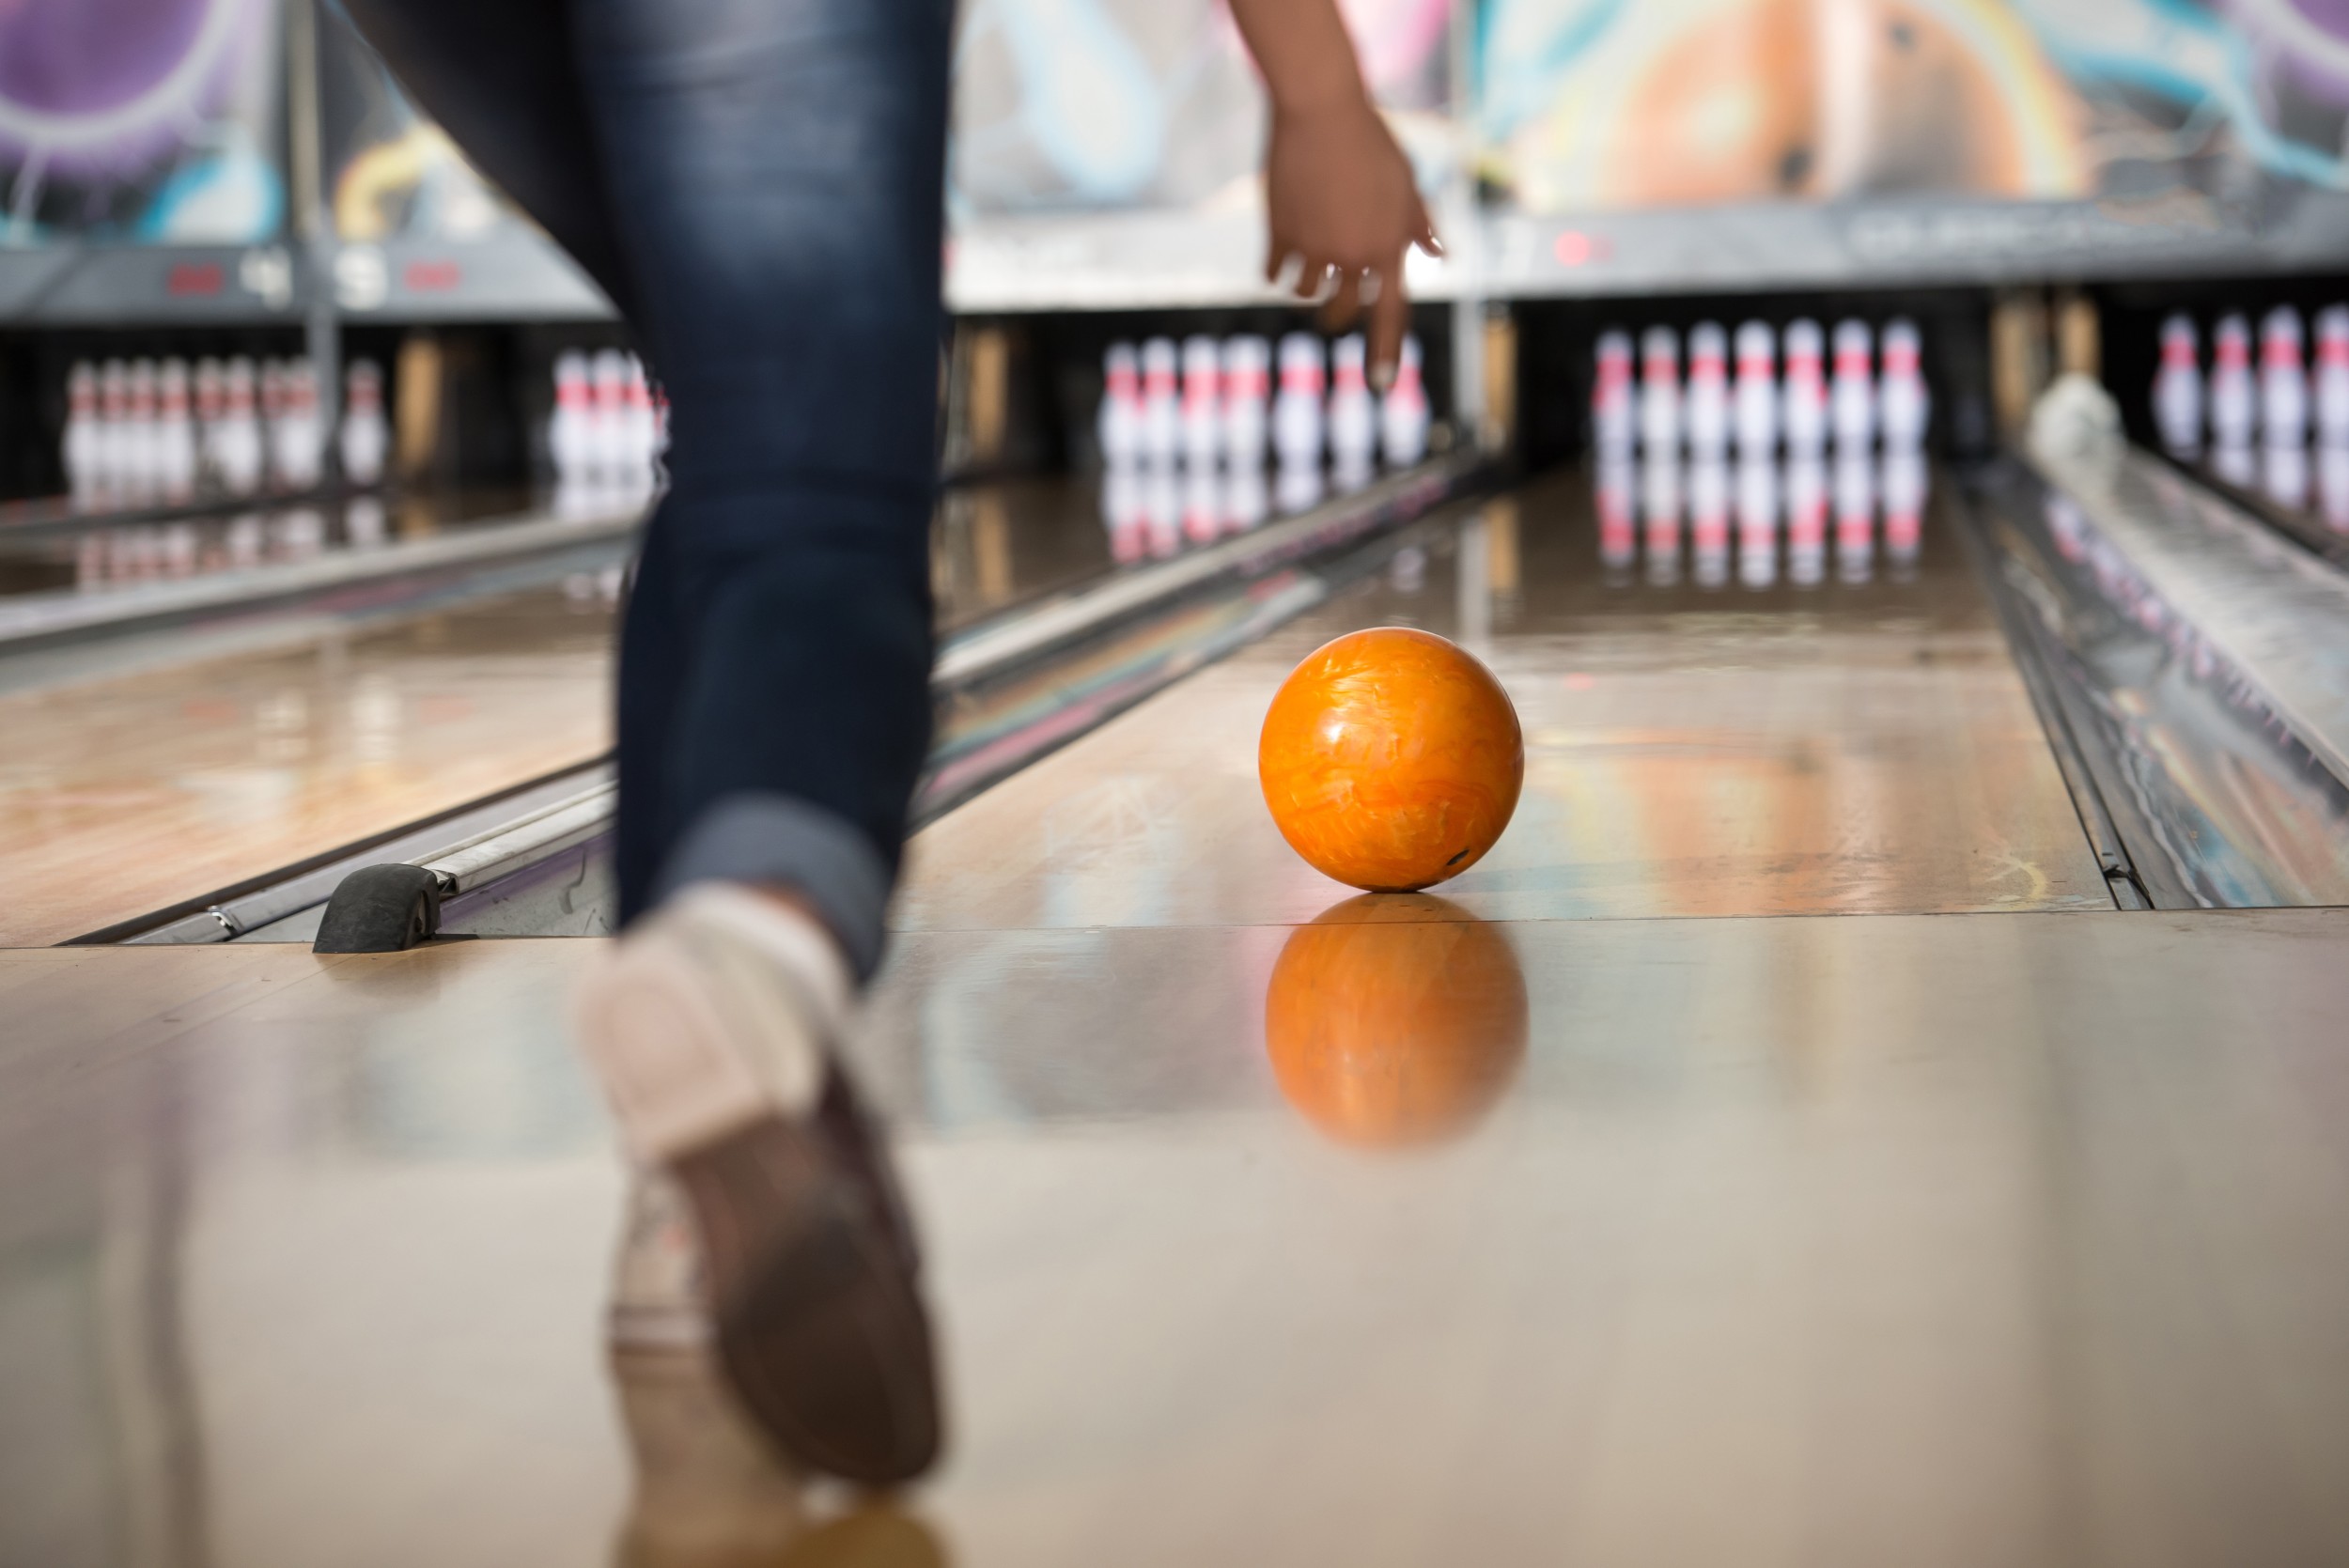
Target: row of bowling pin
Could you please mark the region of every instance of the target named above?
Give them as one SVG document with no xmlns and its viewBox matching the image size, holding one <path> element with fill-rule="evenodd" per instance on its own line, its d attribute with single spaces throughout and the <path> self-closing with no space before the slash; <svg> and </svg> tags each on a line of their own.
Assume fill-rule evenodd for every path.
<svg viewBox="0 0 2349 1568">
<path fill-rule="evenodd" d="M 332 533 L 327 517 L 315 507 L 296 506 L 269 513 L 247 513 L 218 522 L 193 520 L 90 529 L 80 536 L 76 545 L 75 586 L 86 592 L 136 582 L 186 579 L 219 571 L 312 559 L 338 546 L 357 551 L 380 548 L 390 541 L 388 519 L 381 497 L 362 494 L 347 502 L 339 540 Z"/>
<path fill-rule="evenodd" d="M 1781 463 L 1767 456 L 1741 458 L 1734 464 L 1716 455 L 1682 460 L 1660 452 L 1634 462 L 1628 454 L 1603 455 L 1595 472 L 1601 559 L 1610 570 L 1626 569 L 1644 548 L 1652 581 L 1676 582 L 1685 527 L 1701 586 L 1725 582 L 1734 533 L 1740 578 L 1748 586 L 1766 587 L 1776 581 L 1779 539 L 1783 534 L 1789 574 L 1799 586 L 1821 582 L 1831 528 L 1840 575 L 1847 581 L 1866 581 L 1872 570 L 1880 508 L 1884 551 L 1897 568 L 1913 565 L 1921 549 L 1930 471 L 1920 447 L 1895 444 L 1880 454 L 1840 447 L 1831 463 L 1816 452 L 1793 454 Z"/>
<path fill-rule="evenodd" d="M 72 500 L 84 508 L 179 503 L 209 492 L 249 496 L 269 489 L 294 491 L 315 489 L 324 478 L 325 435 L 315 372 L 306 358 L 256 361 L 242 356 L 189 363 L 178 358 L 75 364 L 69 373 L 62 458 Z M 380 370 L 364 359 L 349 366 L 339 443 L 342 474 L 352 484 L 372 485 L 381 478 L 389 440 Z"/>
<path fill-rule="evenodd" d="M 1380 455 L 1389 466 L 1401 467 L 1421 461 L 1427 450 L 1430 418 L 1419 342 L 1407 335 L 1393 382 L 1381 396 L 1368 385 L 1363 337 L 1351 334 L 1328 346 L 1315 334 L 1295 332 L 1280 339 L 1277 391 L 1272 382 L 1272 347 L 1265 337 L 1246 334 L 1224 340 L 1194 334 L 1178 347 L 1168 337 L 1110 345 L 1104 359 L 1105 391 L 1097 419 L 1100 451 L 1108 468 L 1185 462 L 1200 468 L 1262 469 L 1269 448 L 1288 469 L 1319 465 L 1325 450 L 1341 470 L 1367 470 Z"/>
<path fill-rule="evenodd" d="M 614 349 L 607 349 L 591 355 L 577 350 L 560 353 L 553 367 L 554 401 L 548 431 L 549 452 L 559 489 L 583 491 L 607 488 L 633 493 L 648 492 L 658 484 L 660 458 L 668 447 L 667 400 L 648 380 L 640 359 Z"/>
<path fill-rule="evenodd" d="M 2213 329 L 2211 365 L 2204 374 L 2196 322 L 2184 313 L 2170 315 L 2160 325 L 2160 361 L 2152 393 L 2155 423 L 2165 448 L 2183 458 L 2201 456 L 2205 433 L 2218 451 L 2247 453 L 2255 439 L 2268 448 L 2303 448 L 2309 442 L 2311 411 L 2320 442 L 2349 447 L 2349 305 L 2336 304 L 2316 316 L 2313 374 L 2307 361 L 2302 316 L 2288 304 L 2271 310 L 2261 324 L 2259 362 L 2254 373 L 2249 323 L 2244 315 L 2222 316 Z M 2248 466 L 2248 458 L 2232 459 L 2235 466 Z"/>
<path fill-rule="evenodd" d="M 1820 453 L 1831 434 L 1838 448 L 1865 451 L 1880 435 L 1888 448 L 1921 446 L 1930 417 L 1930 396 L 1921 371 L 1921 340 L 1914 322 L 1897 318 L 1883 328 L 1880 372 L 1874 334 L 1867 322 L 1848 318 L 1834 327 L 1831 367 L 1824 356 L 1827 340 L 1817 322 L 1800 318 L 1784 329 L 1782 377 L 1780 368 L 1780 336 L 1767 322 L 1748 320 L 1735 332 L 1734 375 L 1730 355 L 1732 340 L 1720 324 L 1703 321 L 1689 331 L 1685 380 L 1678 335 L 1671 327 L 1652 326 L 1641 334 L 1635 375 L 1632 339 L 1620 329 L 1604 332 L 1596 344 L 1592 412 L 1595 443 L 1601 454 L 1669 453 L 1684 448 L 1700 457 L 1720 456 L 1734 444 L 1741 457 L 1759 458 L 1783 447 L 1793 454 Z"/>
<path fill-rule="evenodd" d="M 2209 455 L 2212 470 L 2221 478 L 2241 489 L 2259 491 L 2283 507 L 2297 511 L 2312 509 L 2335 531 L 2349 532 L 2349 443 L 2323 439 L 2313 448 L 2297 444 L 2225 444 L 2213 447 Z"/>
</svg>

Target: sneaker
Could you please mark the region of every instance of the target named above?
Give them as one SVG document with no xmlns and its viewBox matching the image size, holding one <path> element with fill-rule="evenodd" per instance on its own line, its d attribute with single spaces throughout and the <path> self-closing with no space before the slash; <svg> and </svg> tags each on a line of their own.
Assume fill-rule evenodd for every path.
<svg viewBox="0 0 2349 1568">
<path fill-rule="evenodd" d="M 582 990 L 580 1032 L 632 1156 L 673 1175 L 692 1210 L 709 1322 L 720 1361 L 749 1413 L 801 1465 L 852 1481 L 880 1485 L 910 1479 L 933 1464 L 942 1440 L 930 1330 L 917 1287 L 918 1251 L 890 1165 L 834 1049 L 849 997 L 846 971 L 827 935 L 811 922 L 739 887 L 696 883 L 637 924 Z"/>
</svg>

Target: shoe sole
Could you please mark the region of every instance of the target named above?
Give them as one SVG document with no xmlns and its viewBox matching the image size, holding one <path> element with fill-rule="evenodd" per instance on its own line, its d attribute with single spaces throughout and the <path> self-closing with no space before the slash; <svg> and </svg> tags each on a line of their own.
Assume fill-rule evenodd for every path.
<svg viewBox="0 0 2349 1568">
<path fill-rule="evenodd" d="M 710 1291 L 718 1353 L 747 1408 L 795 1459 L 847 1480 L 878 1485 L 910 1480 L 933 1464 L 941 1444 L 930 1330 L 910 1267 L 910 1250 L 896 1234 L 884 1199 L 811 1107 L 801 1112 L 781 1108 L 684 959 L 671 954 L 624 954 L 587 994 L 581 1036 L 630 1145 L 641 1157 L 666 1165 L 679 1179 L 694 1210 Z M 846 1080 L 825 1061 L 826 1091 L 847 1092 Z"/>
</svg>

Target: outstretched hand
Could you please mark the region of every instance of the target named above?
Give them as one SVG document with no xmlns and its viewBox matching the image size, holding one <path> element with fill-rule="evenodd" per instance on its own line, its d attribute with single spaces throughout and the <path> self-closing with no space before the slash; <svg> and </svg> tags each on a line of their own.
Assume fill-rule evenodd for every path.
<svg viewBox="0 0 2349 1568">
<path fill-rule="evenodd" d="M 1368 305 L 1368 358 L 1372 381 L 1382 388 L 1391 381 L 1408 320 L 1403 262 L 1410 245 L 1440 256 L 1442 249 L 1421 198 L 1408 162 L 1378 114 L 1357 93 L 1299 110 L 1275 107 L 1266 162 L 1269 241 L 1265 275 L 1276 280 L 1293 258 L 1299 264 L 1293 287 L 1301 299 L 1326 298 L 1323 320 L 1332 331 L 1348 326 Z"/>
</svg>

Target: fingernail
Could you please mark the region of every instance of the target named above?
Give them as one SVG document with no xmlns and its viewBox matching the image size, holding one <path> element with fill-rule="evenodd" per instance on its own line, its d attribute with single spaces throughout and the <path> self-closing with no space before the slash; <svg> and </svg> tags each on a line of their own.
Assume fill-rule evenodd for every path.
<svg viewBox="0 0 2349 1568">
<path fill-rule="evenodd" d="M 1391 362 L 1382 362 L 1373 366 L 1368 379 L 1374 390 L 1383 393 L 1392 385 L 1395 375 L 1395 365 Z"/>
</svg>

